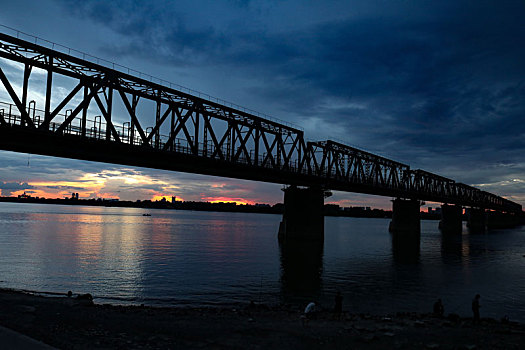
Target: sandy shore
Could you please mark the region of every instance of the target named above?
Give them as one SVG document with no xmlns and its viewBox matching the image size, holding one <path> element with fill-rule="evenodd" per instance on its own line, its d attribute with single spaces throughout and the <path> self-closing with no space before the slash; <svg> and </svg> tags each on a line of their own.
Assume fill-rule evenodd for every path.
<svg viewBox="0 0 525 350">
<path fill-rule="evenodd" d="M 344 314 L 341 319 L 336 319 L 330 311 L 320 312 L 317 318 L 303 325 L 300 310 L 289 309 L 259 305 L 247 305 L 234 308 L 156 308 L 152 307 L 100 305 L 64 296 L 58 297 L 44 297 L 8 290 L 0 290 L 0 324 L 60 349 L 222 349 L 439 349 L 525 349 L 525 325 L 483 319 L 481 325 L 472 325 L 471 319 L 463 318 L 452 321 L 421 314 L 401 314 L 384 316 Z"/>
</svg>

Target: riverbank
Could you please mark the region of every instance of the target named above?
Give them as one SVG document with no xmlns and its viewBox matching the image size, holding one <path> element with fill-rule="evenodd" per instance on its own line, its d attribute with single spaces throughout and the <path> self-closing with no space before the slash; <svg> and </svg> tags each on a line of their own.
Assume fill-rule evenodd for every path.
<svg viewBox="0 0 525 350">
<path fill-rule="evenodd" d="M 195 349 L 209 348 L 216 349 L 346 349 L 350 348 L 367 349 L 522 349 L 525 345 L 525 325 L 511 322 L 505 323 L 485 318 L 480 325 L 472 325 L 471 319 L 461 318 L 454 320 L 436 318 L 425 314 L 371 315 L 356 315 L 345 312 L 339 320 L 329 311 L 321 311 L 316 318 L 305 324 L 299 309 L 248 304 L 232 308 L 158 308 L 154 307 L 101 305 L 67 296 L 45 297 L 4 289 L 0 293 L 0 325 L 21 333 L 60 349 L 163 349 L 172 348 Z"/>
</svg>

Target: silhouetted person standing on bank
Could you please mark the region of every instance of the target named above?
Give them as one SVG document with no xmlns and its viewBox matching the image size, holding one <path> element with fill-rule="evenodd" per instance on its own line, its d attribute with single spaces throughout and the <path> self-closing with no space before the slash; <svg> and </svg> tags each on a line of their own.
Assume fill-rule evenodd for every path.
<svg viewBox="0 0 525 350">
<path fill-rule="evenodd" d="M 342 302 L 343 298 L 340 291 L 339 290 L 336 294 L 335 298 L 334 313 L 337 317 L 340 317 L 342 312 Z"/>
<path fill-rule="evenodd" d="M 435 316 L 439 317 L 443 317 L 444 313 L 444 307 L 440 298 L 434 304 L 433 308 L 433 312 Z"/>
<path fill-rule="evenodd" d="M 479 308 L 481 307 L 479 302 L 480 296 L 481 295 L 477 294 L 476 295 L 472 302 L 473 320 L 473 324 L 479 324 L 480 322 L 480 317 Z"/>
</svg>

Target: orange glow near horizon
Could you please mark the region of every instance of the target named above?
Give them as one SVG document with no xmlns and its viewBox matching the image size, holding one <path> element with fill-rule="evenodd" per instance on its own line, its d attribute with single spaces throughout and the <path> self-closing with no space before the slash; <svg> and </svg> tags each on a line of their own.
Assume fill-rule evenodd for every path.
<svg viewBox="0 0 525 350">
<path fill-rule="evenodd" d="M 29 196 L 51 199 L 71 198 L 73 193 L 79 193 L 79 199 L 94 199 L 92 198 L 127 200 L 149 199 L 154 202 L 164 200 L 171 203 L 173 194 L 180 192 L 180 185 L 171 183 L 128 169 L 120 170 L 103 170 L 99 172 L 85 173 L 62 180 L 50 180 L 39 178 L 27 181 L 27 187 L 5 192 L 1 194 L 16 197 L 25 194 Z M 214 191 L 213 196 L 206 196 L 212 193 L 204 193 L 196 194 L 186 200 L 199 200 L 214 203 L 234 203 L 238 205 L 253 205 L 257 203 L 253 200 L 240 197 L 229 196 L 227 185 L 221 183 L 214 183 L 209 185 Z M 177 201 L 185 201 L 183 197 L 175 196 Z M 129 190 L 135 186 L 139 187 L 138 191 Z"/>
<path fill-rule="evenodd" d="M 227 203 L 235 203 L 238 205 L 246 205 L 246 204 L 250 205 L 254 205 L 256 203 L 253 201 L 244 199 L 244 198 L 223 197 L 203 197 L 202 200 L 212 203 L 218 203 L 222 202 Z"/>
<path fill-rule="evenodd" d="M 122 199 L 119 193 L 121 185 L 152 185 L 170 188 L 169 184 L 163 181 L 138 173 L 130 173 L 124 169 L 123 171 L 111 170 L 105 170 L 95 173 L 85 173 L 80 176 L 67 180 L 60 180 L 58 181 L 37 179 L 33 181 L 27 181 L 28 187 L 23 189 L 9 192 L 9 195 L 15 197 L 24 194 L 24 192 L 32 197 L 50 198 L 71 198 L 71 193 L 79 193 L 79 198 L 83 199 L 94 198 L 117 199 Z M 147 198 L 155 195 L 162 196 L 157 191 L 144 189 L 140 195 Z M 167 200 L 171 200 L 171 196 L 165 196 Z"/>
<path fill-rule="evenodd" d="M 10 194 L 13 196 L 17 196 L 23 194 L 25 192 L 33 197 L 54 198 L 70 198 L 72 193 L 79 193 L 79 198 L 84 199 L 96 197 L 103 198 L 119 198 L 118 194 L 107 192 L 101 192 L 106 183 L 106 179 L 102 178 L 97 179 L 90 176 L 94 174 L 84 174 L 82 177 L 71 181 L 29 181 L 28 183 L 32 188 L 17 191 Z M 53 191 L 53 187 L 69 187 L 69 189 L 62 189 L 58 188 Z"/>
<path fill-rule="evenodd" d="M 93 192 L 87 191 L 75 190 L 77 191 L 64 191 L 64 190 L 56 192 L 47 192 L 43 190 L 33 188 L 26 190 L 19 190 L 11 193 L 11 197 L 16 197 L 25 193 L 33 197 L 37 197 L 51 199 L 59 198 L 60 199 L 67 198 L 71 198 L 72 193 L 79 193 L 79 199 L 86 199 L 93 198 Z M 97 197 L 101 198 L 110 199 L 116 199 L 120 197 L 115 194 L 111 193 L 97 193 Z"/>
</svg>

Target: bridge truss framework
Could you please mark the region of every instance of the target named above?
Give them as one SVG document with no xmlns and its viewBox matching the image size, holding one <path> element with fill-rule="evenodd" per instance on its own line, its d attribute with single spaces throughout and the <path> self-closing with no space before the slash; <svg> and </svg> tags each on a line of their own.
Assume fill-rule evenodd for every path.
<svg viewBox="0 0 525 350">
<path fill-rule="evenodd" d="M 0 149 L 155 168 L 327 189 L 447 203 L 508 212 L 522 212 L 521 205 L 501 197 L 423 170 L 413 170 L 407 165 L 332 141 L 307 142 L 301 129 L 251 114 L 244 111 L 82 59 L 0 33 L 0 56 L 9 62 L 19 65 L 23 73 L 18 80 L 0 66 L 0 80 L 11 101 L 0 105 Z M 37 109 L 35 100 L 29 101 L 30 85 L 36 69 L 46 88 L 42 91 L 44 110 Z M 57 80 L 71 89 L 65 93 L 53 87 Z"/>
</svg>

